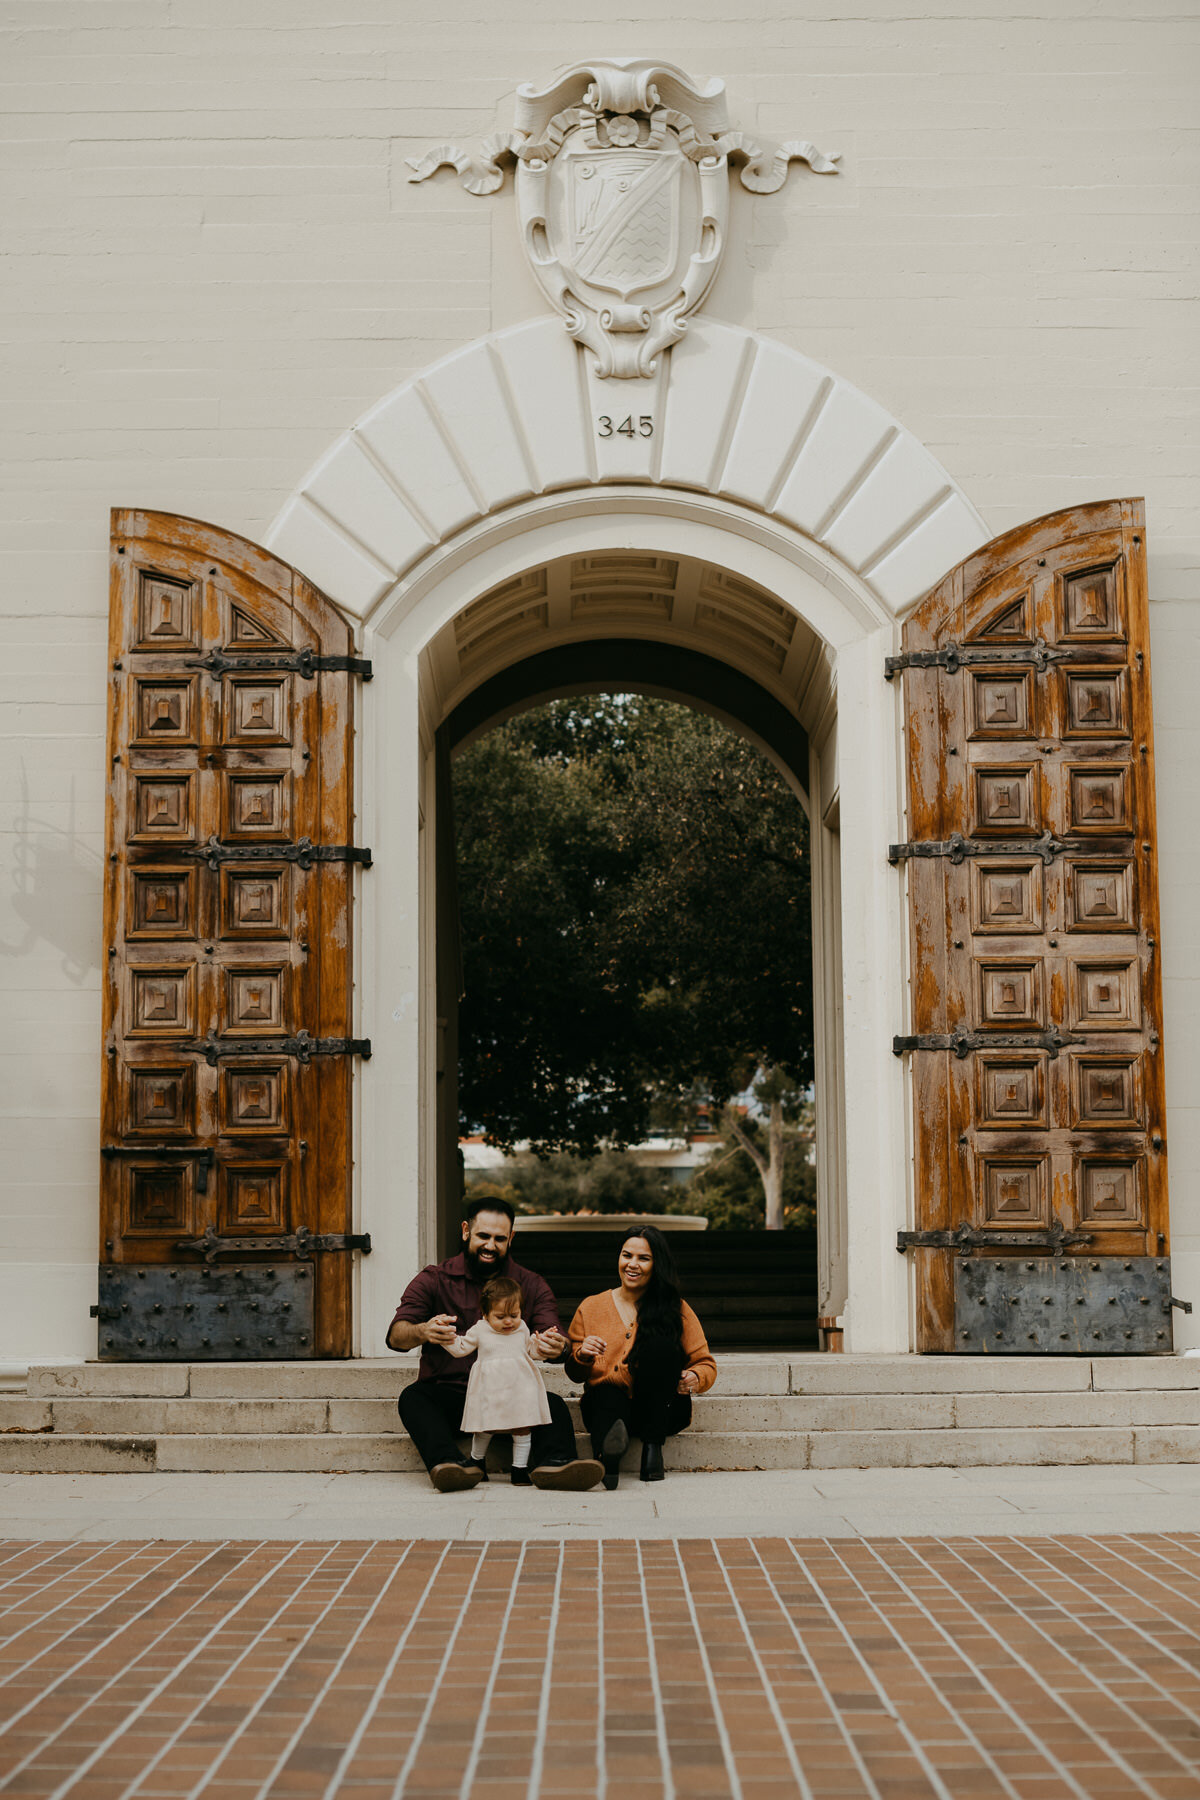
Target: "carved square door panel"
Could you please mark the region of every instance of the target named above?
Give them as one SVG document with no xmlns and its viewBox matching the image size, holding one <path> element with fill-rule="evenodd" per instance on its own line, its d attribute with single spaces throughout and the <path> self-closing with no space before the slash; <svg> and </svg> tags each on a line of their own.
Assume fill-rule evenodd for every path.
<svg viewBox="0 0 1200 1800">
<path fill-rule="evenodd" d="M 291 776 L 288 771 L 229 774 L 225 776 L 222 835 L 232 841 L 287 841 L 291 836 Z"/>
<path fill-rule="evenodd" d="M 971 670 L 971 735 L 972 740 L 1027 739 L 1037 735 L 1036 693 L 1033 670 L 999 670 L 986 671 Z"/>
<path fill-rule="evenodd" d="M 133 793 L 131 811 L 133 826 L 129 841 L 136 843 L 191 840 L 196 834 L 195 775 L 190 773 L 180 774 L 156 773 L 135 773 L 132 778 Z"/>
<path fill-rule="evenodd" d="M 1075 1127 L 1085 1130 L 1132 1130 L 1144 1126 L 1144 1109 L 1142 1095 L 1142 1060 L 1140 1054 L 1101 1054 L 1091 1052 L 1074 1054 L 1071 1059 L 1071 1087 Z"/>
<path fill-rule="evenodd" d="M 984 1226 L 993 1229 L 1043 1227 L 1049 1223 L 1049 1159 L 1043 1155 L 982 1155 L 979 1164 L 979 1188 Z"/>
<path fill-rule="evenodd" d="M 1095 767 L 1074 765 L 1067 768 L 1069 813 L 1068 828 L 1072 833 L 1108 836 L 1125 835 L 1132 830 L 1132 797 L 1129 766 L 1125 765 Z"/>
<path fill-rule="evenodd" d="M 159 1137 L 177 1134 L 191 1136 L 195 1130 L 195 1065 L 189 1062 L 165 1065 L 137 1064 L 129 1069 L 127 1131 L 142 1137 Z"/>
<path fill-rule="evenodd" d="M 133 1237 L 161 1238 L 166 1235 L 182 1235 L 192 1232 L 194 1219 L 193 1196 L 193 1173 L 187 1162 L 160 1162 L 148 1153 L 144 1161 L 135 1162 L 117 1174 L 124 1188 L 123 1234 Z"/>
<path fill-rule="evenodd" d="M 275 868 L 257 866 L 252 870 L 225 866 L 221 876 L 221 933 L 224 937 L 242 940 L 288 938 L 291 930 L 290 871 L 286 866 Z"/>
<path fill-rule="evenodd" d="M 978 764 L 973 769 L 974 791 L 974 829 L 979 835 L 1000 836 L 1035 836 L 1041 831 L 1040 772 L 1034 765 L 1003 765 Z"/>
<path fill-rule="evenodd" d="M 350 1111 L 352 1058 L 370 1047 L 351 1037 L 350 867 L 370 854 L 353 849 L 353 688 L 355 662 L 350 628 L 329 601 L 269 553 L 194 520 L 131 511 L 114 514 L 110 634 L 108 859 L 102 1172 L 102 1289 L 124 1296 L 112 1317 L 101 1307 L 100 1355 L 112 1359 L 350 1355 Z M 306 1319 L 293 1331 L 262 1320 L 259 1299 L 238 1302 L 234 1260 L 261 1292 L 302 1296 Z M 320 1236 L 322 1251 L 306 1257 L 298 1228 Z"/>
<path fill-rule="evenodd" d="M 289 1069 L 286 1063 L 255 1063 L 233 1063 L 222 1073 L 222 1126 L 227 1135 L 279 1135 L 289 1130 Z"/>
<path fill-rule="evenodd" d="M 232 675 L 225 678 L 223 701 L 223 741 L 228 744 L 281 746 L 291 743 L 291 680 L 290 676 L 264 677 L 249 675 Z"/>
<path fill-rule="evenodd" d="M 288 1198 L 289 1172 L 287 1164 L 278 1160 L 256 1162 L 229 1162 L 224 1171 L 221 1222 L 222 1230 L 235 1235 L 283 1233 L 290 1229 Z"/>
<path fill-rule="evenodd" d="M 905 871 L 910 915 L 912 1026 L 893 1048 L 912 1059 L 917 1230 L 899 1234 L 914 1263 L 919 1349 L 1051 1352 L 1079 1335 L 1063 1322 L 1052 1332 L 1030 1309 L 1055 1303 L 1045 1263 L 1070 1245 L 1072 1304 L 1108 1304 L 1104 1258 L 1126 1258 L 1136 1291 L 1151 1295 L 1162 1285 L 1167 1227 L 1153 761 L 1143 523 L 1140 502 L 1073 509 L 1003 536 L 955 569 L 904 623 L 903 654 L 888 665 L 903 672 L 908 740 L 908 843 L 892 849 Z M 1169 1316 L 1143 1331 L 1092 1328 L 1085 1343 L 1094 1354 L 1170 1347 Z M 1023 1282 L 1035 1296 L 1019 1333 L 1008 1329 L 1023 1305 Z M 954 1323 L 960 1300 L 981 1312 Z"/>
<path fill-rule="evenodd" d="M 1123 859 L 1069 860 L 1065 863 L 1066 931 L 1091 933 L 1132 932 L 1137 930 L 1135 868 L 1131 861 Z"/>
<path fill-rule="evenodd" d="M 1064 735 L 1069 738 L 1129 738 L 1131 729 L 1128 670 L 1104 667 L 1081 671 L 1069 670 L 1065 675 L 1066 705 L 1066 723 Z"/>
<path fill-rule="evenodd" d="M 1100 1231 L 1126 1232 L 1145 1223 L 1145 1159 L 1137 1154 L 1126 1157 L 1081 1157 L 1078 1164 L 1079 1216 L 1083 1222 Z"/>
<path fill-rule="evenodd" d="M 1024 1026 L 1032 1028 L 1042 1025 L 1045 1016 L 1043 967 L 1040 960 L 1006 960 L 980 960 L 976 966 L 977 1022 L 984 1027 L 993 1026 L 1010 1030 Z"/>
<path fill-rule="evenodd" d="M 972 864 L 972 931 L 982 935 L 1040 934 L 1043 927 L 1044 868 L 1041 860 L 1021 859 L 982 859 Z"/>
<path fill-rule="evenodd" d="M 196 743 L 199 726 L 199 707 L 196 677 L 138 676 L 131 677 L 135 690 L 133 702 L 136 732 L 133 742 L 140 747 L 161 747 L 188 746 Z"/>
<path fill-rule="evenodd" d="M 1122 562 L 1119 558 L 1094 568 L 1065 572 L 1061 578 L 1061 637 L 1063 641 L 1075 643 L 1120 643 L 1126 641 L 1125 610 L 1123 600 Z"/>
<path fill-rule="evenodd" d="M 1012 1131 L 1044 1130 L 1048 1126 L 1046 1073 L 1047 1060 L 1044 1054 L 982 1051 L 976 1056 L 976 1120 L 980 1129 Z"/>
<path fill-rule="evenodd" d="M 197 650 L 199 646 L 199 582 L 174 579 L 151 570 L 138 570 L 132 643 L 130 647 L 133 651 L 158 655 Z"/>
<path fill-rule="evenodd" d="M 1071 1025 L 1087 1032 L 1140 1031 L 1142 1027 L 1139 961 L 1133 958 L 1098 961 L 1071 960 L 1069 966 L 1069 989 L 1071 1004 Z"/>
<path fill-rule="evenodd" d="M 159 1037 L 171 1038 L 192 1037 L 196 1031 L 196 968 L 190 963 L 186 965 L 130 965 L 128 972 L 128 995 L 124 1024 L 126 1036 L 136 1038 Z"/>
<path fill-rule="evenodd" d="M 226 991 L 226 1030 L 231 1035 L 259 1036 L 287 1032 L 288 1012 L 286 985 L 289 970 L 283 965 L 261 966 L 228 966 L 225 971 Z"/>
<path fill-rule="evenodd" d="M 197 872 L 195 868 L 146 866 L 127 870 L 128 892 L 128 938 L 152 940 L 194 939 L 197 934 Z"/>
</svg>

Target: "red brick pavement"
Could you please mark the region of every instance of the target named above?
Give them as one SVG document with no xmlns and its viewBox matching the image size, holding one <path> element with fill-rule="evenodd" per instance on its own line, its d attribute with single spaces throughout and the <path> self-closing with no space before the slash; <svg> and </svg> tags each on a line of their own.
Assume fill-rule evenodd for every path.
<svg viewBox="0 0 1200 1800">
<path fill-rule="evenodd" d="M 1137 1795 L 1200 1800 L 1200 1535 L 1100 1539 L 710 1540 L 536 1543 L 0 1543 L 0 1792 L 81 1800 L 322 1800 L 337 1793 L 359 1800 L 530 1800 L 605 1795 L 611 1800 L 824 1800 L 1007 1797 L 1029 1800 Z"/>
</svg>

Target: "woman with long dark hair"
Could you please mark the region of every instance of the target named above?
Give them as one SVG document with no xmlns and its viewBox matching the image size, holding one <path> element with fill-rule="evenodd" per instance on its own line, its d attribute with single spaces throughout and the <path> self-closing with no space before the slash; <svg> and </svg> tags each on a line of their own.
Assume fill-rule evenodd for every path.
<svg viewBox="0 0 1200 1800">
<path fill-rule="evenodd" d="M 632 1435 L 642 1438 L 641 1480 L 664 1480 L 663 1441 L 690 1424 L 692 1396 L 713 1386 L 717 1368 L 696 1315 L 682 1298 L 674 1259 L 665 1235 L 648 1224 L 626 1232 L 618 1252 L 618 1287 L 584 1299 L 569 1327 L 571 1347 L 565 1364 L 569 1377 L 586 1384 L 580 1405 L 595 1455 L 603 1461 L 605 1488 L 617 1488 L 620 1461 Z"/>
</svg>

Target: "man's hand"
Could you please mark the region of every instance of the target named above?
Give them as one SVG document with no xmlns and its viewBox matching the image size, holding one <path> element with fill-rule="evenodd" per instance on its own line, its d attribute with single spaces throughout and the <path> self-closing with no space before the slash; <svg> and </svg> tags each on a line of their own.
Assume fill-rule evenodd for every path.
<svg viewBox="0 0 1200 1800">
<path fill-rule="evenodd" d="M 559 1359 L 568 1346 L 568 1340 L 561 1332 L 554 1328 L 548 1328 L 533 1335 L 533 1342 L 537 1346 L 540 1356 L 545 1360 L 553 1361 Z"/>
<path fill-rule="evenodd" d="M 453 1315 L 439 1314 L 417 1327 L 420 1342 L 442 1345 L 453 1344 L 457 1335 L 457 1320 Z"/>
<path fill-rule="evenodd" d="M 681 1395 L 693 1395 L 698 1392 L 699 1382 L 696 1373 L 690 1369 L 686 1369 L 682 1374 L 679 1381 L 677 1392 Z"/>
<path fill-rule="evenodd" d="M 591 1335 L 584 1338 L 574 1351 L 574 1359 L 581 1364 L 590 1364 L 603 1354 L 606 1348 L 606 1340 L 596 1335 Z"/>
</svg>

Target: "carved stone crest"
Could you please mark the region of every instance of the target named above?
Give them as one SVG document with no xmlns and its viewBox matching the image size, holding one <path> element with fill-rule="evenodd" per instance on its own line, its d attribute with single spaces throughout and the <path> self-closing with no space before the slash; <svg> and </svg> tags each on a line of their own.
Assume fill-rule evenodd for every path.
<svg viewBox="0 0 1200 1800">
<path fill-rule="evenodd" d="M 503 160 L 515 157 L 518 208 L 524 248 L 540 285 L 574 337 L 594 352 L 599 376 L 626 378 L 652 375 L 659 352 L 685 335 L 687 317 L 700 305 L 719 267 L 727 239 L 730 162 L 739 161 L 741 183 L 751 191 L 770 194 L 783 186 L 791 159 L 802 159 L 817 173 L 836 173 L 837 156 L 825 156 L 809 142 L 790 141 L 769 157 L 746 135 L 729 129 L 723 82 L 697 87 L 679 68 L 649 60 L 580 63 L 547 88 L 519 87 L 515 127 L 485 141 L 477 158 L 446 144 L 409 163 L 418 182 L 448 163 L 457 169 L 468 192 L 483 196 L 503 185 Z"/>
</svg>

